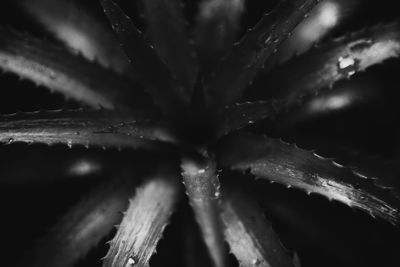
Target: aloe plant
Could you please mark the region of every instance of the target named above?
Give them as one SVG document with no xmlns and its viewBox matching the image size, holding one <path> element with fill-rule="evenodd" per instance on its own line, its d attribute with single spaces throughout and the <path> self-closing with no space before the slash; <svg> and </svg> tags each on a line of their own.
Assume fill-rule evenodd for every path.
<svg viewBox="0 0 400 267">
<path fill-rule="evenodd" d="M 150 261 L 175 211 L 178 215 L 181 236 L 170 242 L 185 239 L 183 265 L 246 266 L 301 266 L 301 254 L 291 253 L 281 242 L 268 213 L 261 207 L 271 207 L 265 194 L 274 194 L 275 187 L 261 182 L 267 181 L 342 203 L 378 219 L 376 226 L 385 221 L 395 226 L 385 226 L 396 232 L 400 219 L 400 198 L 388 182 L 368 167 L 364 170 L 346 166 L 315 152 L 284 141 L 275 137 L 292 125 L 347 105 L 356 105 L 359 94 L 340 85 L 372 66 L 400 55 L 400 29 L 398 23 L 387 23 L 364 29 L 312 47 L 307 51 L 288 60 L 279 51 L 293 47 L 292 32 L 310 16 L 321 0 L 288 0 L 279 2 L 235 42 L 241 30 L 241 18 L 245 11 L 245 0 L 204 0 L 199 5 L 199 13 L 188 26 L 188 12 L 179 0 L 145 0 L 140 5 L 146 25 L 143 31 L 134 25 L 142 21 L 130 19 L 119 5 L 111 0 L 99 0 L 111 27 L 73 1 L 21 1 L 20 6 L 56 37 L 47 39 L 9 27 L 0 26 L 0 68 L 71 99 L 81 108 L 22 112 L 2 115 L 0 119 L 0 141 L 6 145 L 2 149 L 21 149 L 18 143 L 57 145 L 43 150 L 62 149 L 60 161 L 92 150 L 92 160 L 62 167 L 57 159 L 46 169 L 51 175 L 80 174 L 108 167 L 108 179 L 88 182 L 97 184 L 66 212 L 44 236 L 21 252 L 21 259 L 11 261 L 16 266 L 78 266 L 94 250 L 98 249 L 108 238 L 107 251 L 97 265 L 110 266 L 150 266 L 164 263 Z M 3 179 L 2 184 L 22 184 L 30 182 L 16 170 L 13 179 Z M 292 211 L 283 213 L 293 225 L 302 224 L 302 217 Z M 96 155 L 104 155 L 97 148 L 103 149 L 117 159 L 107 161 Z M 48 184 L 46 172 L 41 171 L 42 180 L 33 180 L 34 184 Z M 277 93 L 270 93 L 280 81 L 286 86 Z M 198 226 L 193 228 L 189 215 L 193 215 Z M 362 157 L 356 156 L 348 161 L 357 162 Z M 184 207 L 188 202 L 193 212 Z"/>
</svg>

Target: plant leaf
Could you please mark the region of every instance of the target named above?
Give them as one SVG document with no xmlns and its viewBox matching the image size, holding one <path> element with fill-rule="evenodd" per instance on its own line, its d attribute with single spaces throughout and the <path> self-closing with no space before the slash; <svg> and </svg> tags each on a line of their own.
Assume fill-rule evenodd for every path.
<svg viewBox="0 0 400 267">
<path fill-rule="evenodd" d="M 184 252 L 182 253 L 184 261 L 184 266 L 191 267 L 197 267 L 212 266 L 213 264 L 208 252 L 208 250 L 205 245 L 202 239 L 202 236 L 199 230 L 196 222 L 192 213 L 188 212 L 189 215 L 185 217 L 184 222 L 183 236 Z"/>
<path fill-rule="evenodd" d="M 332 90 L 325 90 L 318 94 L 307 97 L 293 103 L 283 100 L 280 101 L 282 108 L 277 110 L 278 117 L 279 118 L 273 121 L 273 128 L 278 132 L 283 132 L 298 125 L 326 116 L 338 114 L 342 112 L 350 111 L 356 108 L 367 108 L 376 101 L 379 89 L 372 86 L 369 77 L 364 78 L 366 79 L 354 79 L 343 84 L 339 84 Z"/>
<path fill-rule="evenodd" d="M 21 266 L 37 266 L 44 267 L 49 266 L 68 267 L 72 267 L 105 237 L 110 233 L 115 224 L 119 223 L 122 218 L 121 213 L 128 205 L 128 200 L 134 189 L 132 177 L 128 177 L 131 179 L 112 179 L 100 185 L 72 208 L 55 226 L 46 236 L 39 241 L 29 256 Z"/>
<path fill-rule="evenodd" d="M 252 124 L 256 122 L 267 118 L 271 119 L 275 118 L 276 114 L 280 113 L 281 109 L 285 107 L 282 101 L 274 100 L 269 101 L 260 101 L 250 102 L 238 103 L 234 105 L 226 107 L 219 124 L 219 136 L 222 136 L 228 134 L 233 131 L 238 130 Z"/>
<path fill-rule="evenodd" d="M 241 266 L 245 267 L 262 266 L 268 267 L 273 266 L 281 267 L 286 266 L 294 267 L 292 259 L 287 251 L 282 245 L 269 222 L 267 221 L 257 203 L 248 195 L 233 189 L 223 190 L 223 197 L 221 203 L 221 215 L 225 228 L 225 236 L 226 240 L 230 246 L 232 252 L 238 260 Z"/>
<path fill-rule="evenodd" d="M 206 70 L 213 66 L 217 61 L 229 52 L 237 36 L 240 25 L 240 18 L 245 9 L 244 5 L 246 1 L 242 0 L 203 0 L 200 4 L 200 9 L 197 19 L 197 23 L 194 34 L 195 34 L 195 40 L 199 56 L 200 63 L 203 69 Z"/>
<path fill-rule="evenodd" d="M 196 218 L 203 236 L 204 241 L 208 248 L 211 257 L 214 263 L 215 267 L 221 267 L 225 266 L 225 249 L 223 241 L 223 236 L 220 219 L 218 213 L 218 208 L 219 188 L 220 186 L 216 169 L 215 162 L 210 159 L 203 160 L 187 157 L 183 159 L 181 166 L 183 179 L 186 190 L 188 196 Z"/>
<path fill-rule="evenodd" d="M 3 115 L 0 119 L 0 142 L 9 144 L 15 142 L 39 143 L 52 144 L 58 143 L 65 144 L 72 148 L 72 145 L 99 146 L 106 148 L 112 147 L 117 148 L 132 148 L 145 147 L 149 148 L 155 145 L 151 140 L 166 141 L 169 137 L 167 131 L 144 119 L 137 116 L 128 115 L 123 113 L 104 111 L 64 111 L 37 112 Z"/>
<path fill-rule="evenodd" d="M 0 69 L 15 73 L 21 77 L 28 79 L 36 83 L 86 104 L 91 107 L 97 108 L 100 106 L 110 109 L 121 108 L 132 108 L 132 106 L 128 106 L 126 102 L 126 97 L 133 93 L 137 96 L 134 104 L 138 107 L 147 106 L 151 106 L 151 102 L 144 94 L 137 90 L 132 90 L 131 85 L 119 75 L 107 70 L 95 63 L 88 61 L 79 55 L 75 55 L 61 46 L 45 41 L 41 41 L 26 34 L 22 34 L 11 30 L 0 27 Z"/>
<path fill-rule="evenodd" d="M 128 60 L 114 37 L 110 28 L 80 3 L 75 1 L 61 0 L 56 1 L 52 0 L 22 0 L 20 5 L 51 32 L 60 40 L 73 49 L 80 52 L 85 57 L 91 61 L 98 60 L 101 65 L 105 67 L 110 67 L 119 73 L 127 72 L 129 65 Z"/>
<path fill-rule="evenodd" d="M 205 84 L 206 102 L 213 107 L 217 107 L 221 108 L 232 103 L 241 95 L 248 84 L 252 82 L 257 72 L 263 65 L 266 60 L 270 57 L 298 24 L 303 21 L 305 17 L 320 0 L 287 0 L 282 2 L 270 13 L 264 15 L 254 28 L 250 29 L 247 33 L 224 60 L 219 63 L 213 73 L 207 77 Z"/>
<path fill-rule="evenodd" d="M 357 208 L 367 212 L 372 216 L 380 217 L 394 224 L 399 223 L 400 219 L 399 202 L 386 188 L 379 187 L 372 179 L 366 177 L 354 170 L 345 167 L 328 159 L 326 159 L 312 152 L 300 149 L 293 145 L 290 145 L 281 141 L 262 136 L 247 134 L 244 134 L 233 137 L 222 146 L 221 159 L 221 164 L 235 170 L 250 171 L 254 176 L 283 184 L 287 186 L 300 189 L 308 193 L 316 193 L 324 196 L 330 199 L 339 201 L 351 207 Z"/>
<path fill-rule="evenodd" d="M 155 49 L 160 56 L 167 64 L 172 74 L 174 74 L 186 90 L 187 97 L 190 97 L 195 83 L 197 72 L 193 55 L 194 55 L 193 47 L 189 43 L 189 36 L 187 35 L 186 22 L 183 12 L 183 4 L 181 0 L 142 0 L 145 8 L 145 14 L 148 24 L 148 34 L 155 47 Z"/>
<path fill-rule="evenodd" d="M 170 173 L 163 172 L 147 180 L 137 191 L 136 195 L 131 199 L 127 210 L 116 235 L 110 243 L 110 248 L 104 259 L 103 266 L 121 267 L 132 266 L 149 266 L 150 257 L 155 253 L 157 242 L 159 241 L 173 211 L 178 198 L 179 188 L 176 177 L 172 177 Z"/>
<path fill-rule="evenodd" d="M 146 86 L 146 90 L 152 95 L 156 104 L 163 110 L 165 114 L 172 115 L 176 115 L 177 109 L 181 108 L 185 101 L 189 101 L 189 99 L 183 99 L 184 95 L 183 87 L 177 86 L 167 66 L 159 57 L 152 46 L 145 39 L 142 33 L 137 29 L 133 23 L 115 3 L 111 0 L 101 0 L 101 3 L 108 18 L 122 46 L 132 65 L 134 70 Z"/>
<path fill-rule="evenodd" d="M 108 157 L 96 150 L 84 153 L 81 151 L 75 151 L 71 153 L 62 153 L 57 149 L 49 149 L 46 147 L 36 147 L 27 150 L 25 146 L 18 148 L 1 146 L 3 160 L 3 164 L 1 169 L 0 182 L 1 186 L 30 186 L 42 184 L 51 184 L 55 182 L 70 182 L 71 180 L 80 181 L 87 181 L 97 177 L 110 169 L 110 161 Z M 121 160 L 121 154 L 114 152 L 112 163 L 118 164 Z M 23 164 L 23 168 L 19 167 Z M 66 148 L 60 148 L 63 150 Z"/>
<path fill-rule="evenodd" d="M 310 12 L 307 19 L 297 26 L 290 36 L 282 45 L 277 54 L 274 54 L 265 65 L 263 72 L 267 72 L 277 65 L 283 63 L 297 55 L 301 54 L 307 51 L 316 43 L 322 39 L 334 29 L 353 14 L 358 4 L 357 0 L 350 0 L 346 1 L 342 0 L 325 0 Z"/>
<path fill-rule="evenodd" d="M 274 71 L 267 76 L 285 83 L 281 86 L 286 89 L 280 95 L 288 100 L 288 105 L 292 106 L 305 96 L 318 94 L 323 88 L 332 87 L 336 83 L 366 69 L 371 66 L 379 64 L 388 59 L 400 56 L 400 29 L 398 23 L 390 23 L 392 24 L 380 25 L 356 32 L 324 44 L 315 47 L 308 52 L 290 61 Z M 257 87 L 273 82 L 265 76 L 257 82 Z"/>
</svg>

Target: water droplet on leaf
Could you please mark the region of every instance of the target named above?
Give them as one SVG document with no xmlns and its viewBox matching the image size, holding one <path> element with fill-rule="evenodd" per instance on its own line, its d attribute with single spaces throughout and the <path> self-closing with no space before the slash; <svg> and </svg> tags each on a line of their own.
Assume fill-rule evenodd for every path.
<svg viewBox="0 0 400 267">
<path fill-rule="evenodd" d="M 355 74 L 358 69 L 359 61 L 350 56 L 346 56 L 342 57 L 339 57 L 337 64 L 338 68 L 338 72 L 347 76 L 348 77 L 349 77 Z"/>
<path fill-rule="evenodd" d="M 128 260 L 127 267 L 130 267 L 135 265 L 136 263 L 136 261 L 134 257 L 130 257 Z"/>
</svg>

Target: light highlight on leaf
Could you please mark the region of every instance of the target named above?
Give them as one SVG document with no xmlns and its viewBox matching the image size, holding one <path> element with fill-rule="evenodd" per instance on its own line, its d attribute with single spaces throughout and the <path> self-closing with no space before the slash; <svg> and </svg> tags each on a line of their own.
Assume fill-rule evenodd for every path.
<svg viewBox="0 0 400 267">
<path fill-rule="evenodd" d="M 68 46 L 81 53 L 91 61 L 98 60 L 103 66 L 112 68 L 119 73 L 127 72 L 128 68 L 128 62 L 123 52 L 114 38 L 111 29 L 104 23 L 82 5 L 76 1 L 64 0 L 24 0 L 20 2 L 22 6 L 59 39 L 66 43 Z"/>
<path fill-rule="evenodd" d="M 10 144 L 14 142 L 39 143 L 43 143 L 49 145 L 59 143 L 64 144 L 70 147 L 74 145 L 93 146 L 99 146 L 105 148 L 136 148 L 145 147 L 149 148 L 153 146 L 152 140 L 170 140 L 166 130 L 154 125 L 155 127 L 142 118 L 123 113 L 100 111 L 79 111 L 67 111 L 37 112 L 7 115 L 0 117 L 0 142 Z"/>
<path fill-rule="evenodd" d="M 105 69 L 96 63 L 88 61 L 79 55 L 75 55 L 62 46 L 39 40 L 31 36 L 6 29 L 0 27 L 0 69 L 6 71 L 14 73 L 23 78 L 31 80 L 38 85 L 42 85 L 67 97 L 72 98 L 89 106 L 95 108 L 103 107 L 109 109 L 122 108 L 131 109 L 132 107 L 127 105 L 126 100 L 123 96 L 129 95 L 134 92 L 137 94 L 135 101 L 137 107 L 141 107 L 140 103 L 144 103 L 149 102 L 145 95 L 139 91 L 132 88 L 127 79 L 114 73 L 110 70 Z"/>
<path fill-rule="evenodd" d="M 117 267 L 138 266 L 149 266 L 150 257 L 155 253 L 157 243 L 158 243 L 174 209 L 178 198 L 179 188 L 177 182 L 176 177 L 170 177 L 171 174 L 164 172 L 149 178 L 138 188 L 135 196 L 130 199 L 128 210 L 124 214 L 124 218 L 118 228 L 117 234 L 110 243 L 110 248 L 104 259 L 103 266 Z"/>
<path fill-rule="evenodd" d="M 222 220 L 225 226 L 225 237 L 230 247 L 232 252 L 238 260 L 241 266 L 246 267 L 260 266 L 265 267 L 294 267 L 293 261 L 289 254 L 282 245 L 270 224 L 264 216 L 262 210 L 258 208 L 258 204 L 252 200 L 250 196 L 231 188 L 223 191 L 223 197 L 221 207 L 221 214 Z"/>
<path fill-rule="evenodd" d="M 214 263 L 215 267 L 221 267 L 225 266 L 225 250 L 223 241 L 223 237 L 220 220 L 218 213 L 218 200 L 220 193 L 220 186 L 216 170 L 215 162 L 210 159 L 203 160 L 199 160 L 188 158 L 184 158 L 181 164 L 183 180 L 189 200 L 194 212 L 201 231 L 203 235 L 203 239 L 208 248 L 211 257 Z"/>
<path fill-rule="evenodd" d="M 120 213 L 128 206 L 128 199 L 134 190 L 134 183 L 131 176 L 129 180 L 119 177 L 115 177 L 112 180 L 102 184 L 88 194 L 67 213 L 63 217 L 45 237 L 40 240 L 33 251 L 31 256 L 25 259 L 30 261 L 24 263 L 23 266 L 51 267 L 55 266 L 64 267 L 72 267 L 105 237 L 110 233 L 113 228 L 122 218 Z"/>
<path fill-rule="evenodd" d="M 382 188 L 375 184 L 372 178 L 368 178 L 357 172 L 316 154 L 285 143 L 281 141 L 262 136 L 247 134 L 244 134 L 233 137 L 224 144 L 221 156 L 221 163 L 225 166 L 235 170 L 249 171 L 256 177 L 280 183 L 289 187 L 299 188 L 309 194 L 316 193 L 324 196 L 330 199 L 339 201 L 351 207 L 355 207 L 367 212 L 372 216 L 380 217 L 396 225 L 400 220 L 399 202 L 395 197 L 387 188 Z"/>
</svg>

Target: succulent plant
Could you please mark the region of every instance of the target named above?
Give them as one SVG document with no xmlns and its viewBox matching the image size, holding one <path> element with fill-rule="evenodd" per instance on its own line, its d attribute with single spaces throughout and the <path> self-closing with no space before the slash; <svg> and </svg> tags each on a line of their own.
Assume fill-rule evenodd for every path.
<svg viewBox="0 0 400 267">
<path fill-rule="evenodd" d="M 350 78 L 372 66 L 400 55 L 400 29 L 398 23 L 385 23 L 312 46 L 316 39 L 306 42 L 301 55 L 293 55 L 297 47 L 296 32 L 318 6 L 319 0 L 281 0 L 235 42 L 242 28 L 240 21 L 245 11 L 245 0 L 205 0 L 200 3 L 197 18 L 178 0 L 146 0 L 140 5 L 146 25 L 144 34 L 134 25 L 143 23 L 142 19 L 131 20 L 113 0 L 99 1 L 116 37 L 104 22 L 72 1 L 26 0 L 18 4 L 56 37 L 27 33 L 30 27 L 0 27 L 0 68 L 72 99 L 63 103 L 77 108 L 23 112 L 2 115 L 0 119 L 0 141 L 8 145 L 1 148 L 4 156 L 15 148 L 20 161 L 33 162 L 44 154 L 46 167 L 30 166 L 2 166 L 2 173 L 11 170 L 1 181 L 5 190 L 10 190 L 10 184 L 17 184 L 22 192 L 51 183 L 49 176 L 58 175 L 56 194 L 68 183 L 81 184 L 84 189 L 93 184 L 92 190 L 78 189 L 64 205 L 76 202 L 63 216 L 56 210 L 53 217 L 62 217 L 36 242 L 29 241 L 17 249 L 20 259 L 10 261 L 6 266 L 88 266 L 92 264 L 107 266 L 166 266 L 173 257 L 175 265 L 196 266 L 300 266 L 302 257 L 286 249 L 278 237 L 280 232 L 292 233 L 275 225 L 279 222 L 288 227 L 302 228 L 304 235 L 315 232 L 330 235 L 303 217 L 307 215 L 275 202 L 274 193 L 283 196 L 281 185 L 311 194 L 319 195 L 364 212 L 379 220 L 375 221 L 356 213 L 343 217 L 344 224 L 366 220 L 373 230 L 382 226 L 398 236 L 396 225 L 400 222 L 400 204 L 399 195 L 387 177 L 394 175 L 394 165 L 376 156 L 370 165 L 365 164 L 366 152 L 356 152 L 354 146 L 315 139 L 308 142 L 333 154 L 343 148 L 347 153 L 347 162 L 364 165 L 365 169 L 344 166 L 331 159 L 279 139 L 279 133 L 286 139 L 296 138 L 296 126 L 311 118 L 322 117 L 328 112 L 354 105 L 374 95 L 367 88 L 362 92 L 343 85 L 351 82 Z M 177 255 L 151 260 L 164 231 L 174 229 L 161 246 L 161 251 L 173 251 L 180 247 Z M 31 219 L 20 209 L 22 224 L 29 229 Z M 103 252 L 105 246 L 108 251 L 100 261 L 84 261 Z M 381 161 L 389 165 L 381 175 L 376 170 Z M 30 181 L 26 180 L 33 168 L 40 172 Z M 333 240 L 325 240 L 327 249 L 338 244 Z M 328 219 L 334 223 L 342 220 L 327 213 Z M 308 201 L 331 205 L 316 197 Z M 109 177 L 96 180 L 98 171 Z M 34 239 L 39 232 L 33 231 L 28 240 Z M 93 172 L 92 180 L 81 176 Z M 331 266 L 326 261 L 316 265 Z M 52 198 L 43 197 L 48 205 Z M 56 145 L 50 148 L 36 144 Z M 56 151 L 53 159 L 49 150 Z M 180 246 L 167 244 L 182 242 Z M 34 144 L 29 147 L 18 143 Z M 290 190 L 294 197 L 298 192 Z"/>
</svg>

